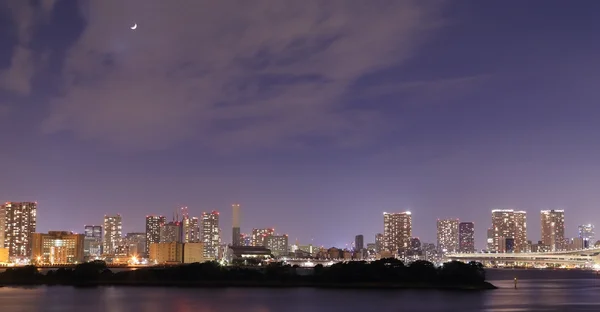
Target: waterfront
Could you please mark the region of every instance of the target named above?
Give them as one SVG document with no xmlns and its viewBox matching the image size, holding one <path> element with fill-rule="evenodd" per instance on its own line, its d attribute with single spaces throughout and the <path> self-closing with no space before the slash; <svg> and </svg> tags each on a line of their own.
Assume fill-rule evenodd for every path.
<svg viewBox="0 0 600 312">
<path fill-rule="evenodd" d="M 139 310 L 152 312 L 173 311 L 186 312 L 196 311 L 201 312 L 246 311 L 250 312 L 309 311 L 315 312 L 326 311 L 409 311 L 589 311 L 600 311 L 600 280 L 592 271 L 489 270 L 490 281 L 501 289 L 484 291 L 376 290 L 335 290 L 306 288 L 276 289 L 255 288 L 249 289 L 232 288 L 218 289 L 207 289 L 136 287 L 106 287 L 92 288 L 50 287 L 18 288 L 6 287 L 0 288 L 0 303 L 3 312 L 54 311 L 122 312 Z M 514 289 L 513 276 L 519 276 L 518 289 Z"/>
</svg>

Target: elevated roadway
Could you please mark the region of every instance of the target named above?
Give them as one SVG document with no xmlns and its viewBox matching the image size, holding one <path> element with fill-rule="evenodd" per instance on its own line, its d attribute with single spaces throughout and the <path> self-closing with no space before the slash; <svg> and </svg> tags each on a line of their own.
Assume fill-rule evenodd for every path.
<svg viewBox="0 0 600 312">
<path fill-rule="evenodd" d="M 468 261 L 489 262 L 509 262 L 526 263 L 549 264 L 582 265 L 600 265 L 600 248 L 591 248 L 587 249 L 566 251 L 530 253 L 457 253 L 445 255 L 447 259 L 468 262 Z"/>
</svg>

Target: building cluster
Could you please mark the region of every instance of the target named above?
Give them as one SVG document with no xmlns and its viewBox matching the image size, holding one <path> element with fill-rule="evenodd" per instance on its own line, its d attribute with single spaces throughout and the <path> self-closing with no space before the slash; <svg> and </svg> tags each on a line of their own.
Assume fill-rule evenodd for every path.
<svg viewBox="0 0 600 312">
<path fill-rule="evenodd" d="M 203 212 L 200 218 L 189 216 L 186 207 L 177 210 L 169 222 L 165 216 L 151 215 L 145 217 L 145 232 L 123 234 L 122 215 L 106 215 L 102 225 L 85 225 L 82 234 L 65 231 L 36 232 L 37 202 L 8 202 L 0 206 L 0 263 L 70 264 L 99 259 L 115 264 L 165 264 L 188 263 L 216 260 L 228 261 L 270 258 L 308 258 L 330 260 L 370 259 L 392 257 L 414 260 L 420 259 L 435 262 L 442 261 L 446 253 L 475 253 L 475 223 L 451 219 L 437 220 L 437 244 L 421 242 L 419 238 L 413 236 L 411 212 L 383 213 L 383 233 L 376 234 L 373 243 L 366 243 L 363 235 L 356 235 L 352 248 L 326 248 L 310 245 L 290 244 L 287 235 L 277 234 L 274 228 L 253 228 L 247 235 L 241 231 L 240 204 L 233 204 L 232 239 L 231 244 L 223 244 L 218 211 Z M 565 238 L 565 210 L 541 210 L 540 215 L 541 229 L 540 240 L 534 243 L 527 236 L 527 212 L 509 209 L 492 210 L 491 226 L 487 231 L 487 245 L 484 252 L 511 253 L 577 250 L 594 246 L 594 226 L 590 224 L 579 225 L 577 238 Z"/>
</svg>

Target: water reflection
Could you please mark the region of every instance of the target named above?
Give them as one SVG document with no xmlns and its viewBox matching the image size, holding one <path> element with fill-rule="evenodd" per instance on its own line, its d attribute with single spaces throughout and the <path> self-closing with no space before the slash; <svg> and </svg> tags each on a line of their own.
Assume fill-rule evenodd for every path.
<svg viewBox="0 0 600 312">
<path fill-rule="evenodd" d="M 340 290 L 316 289 L 243 289 L 237 288 L 221 289 L 104 287 L 94 288 L 53 287 L 23 288 L 0 287 L 0 312 L 50 311 L 123 312 L 136 311 L 161 312 L 165 311 L 186 312 L 219 312 L 223 311 L 272 312 L 286 311 L 291 312 L 380 311 L 449 311 L 453 312 L 474 311 L 600 311 L 600 279 L 579 279 L 519 280 L 519 289 L 514 289 L 511 279 L 492 281 L 502 289 L 484 292 L 444 291 Z"/>
</svg>

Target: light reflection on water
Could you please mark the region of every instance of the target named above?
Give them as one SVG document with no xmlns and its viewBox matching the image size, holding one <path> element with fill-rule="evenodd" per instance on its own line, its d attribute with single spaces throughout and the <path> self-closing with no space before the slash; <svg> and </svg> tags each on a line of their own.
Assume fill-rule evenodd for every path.
<svg viewBox="0 0 600 312">
<path fill-rule="evenodd" d="M 382 290 L 336 290 L 304 288 L 300 289 L 230 288 L 217 289 L 100 287 L 79 289 L 70 287 L 0 288 L 0 312 L 54 311 L 119 312 L 139 311 L 158 312 L 170 311 L 181 312 L 228 312 L 232 311 L 263 312 L 284 312 L 308 311 L 312 312 L 357 311 L 449 311 L 453 312 L 472 311 L 600 311 L 600 278 L 553 279 L 551 274 L 545 279 L 532 279 L 520 278 L 516 290 L 512 279 L 504 278 L 490 281 L 501 289 L 483 292 Z"/>
</svg>

